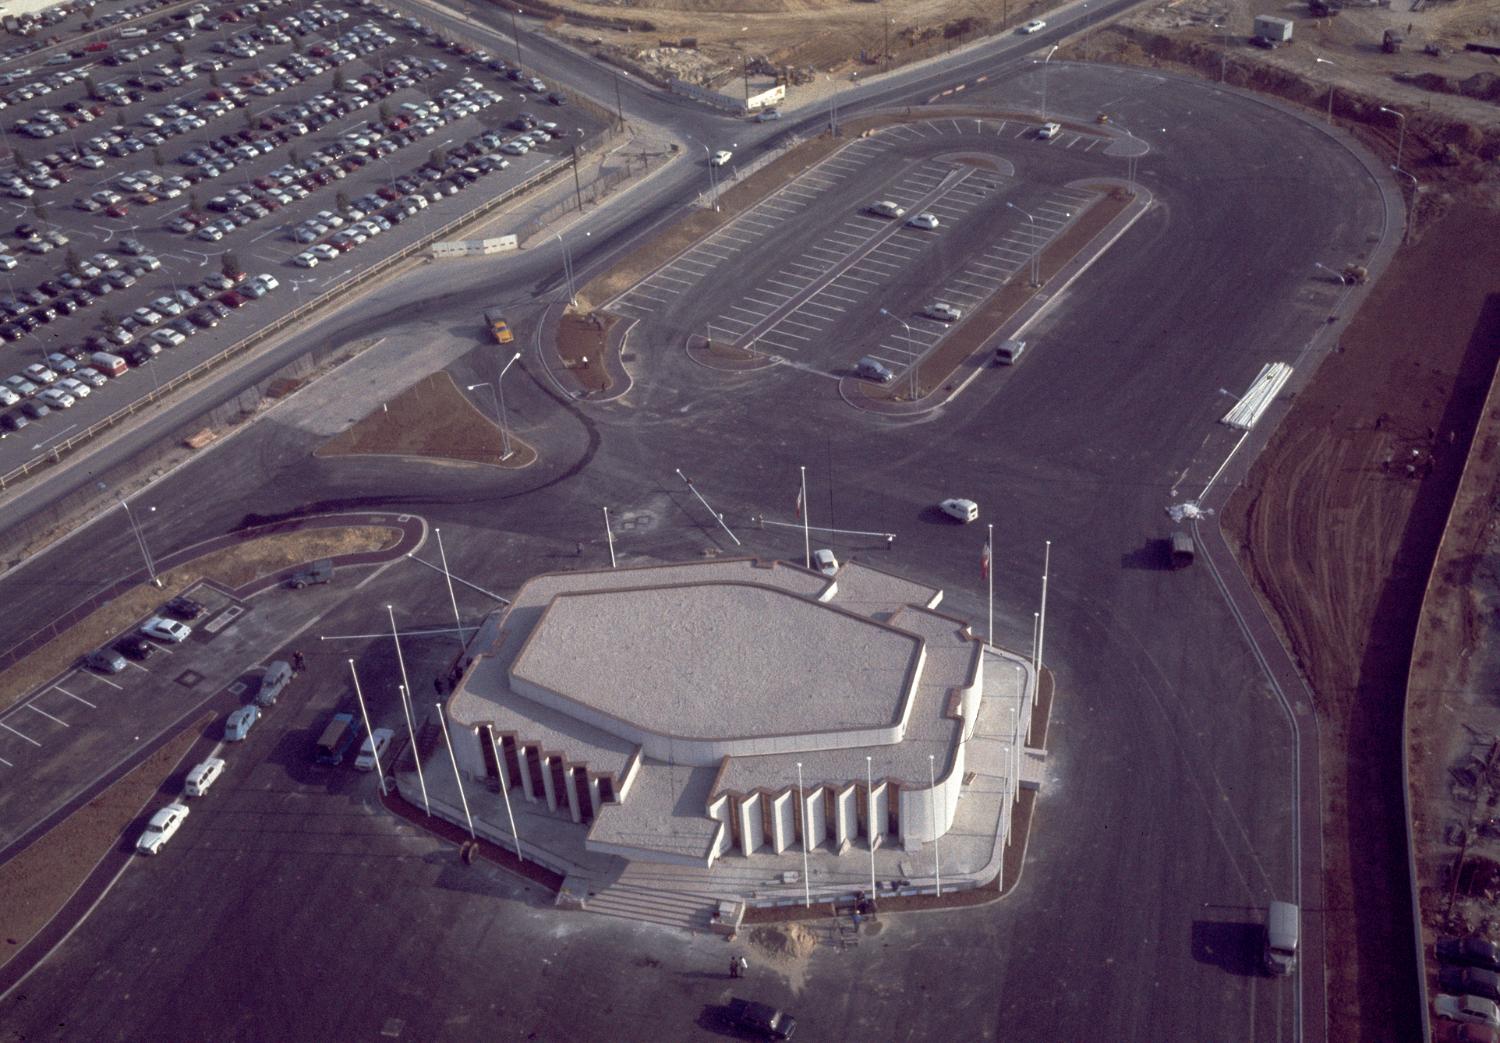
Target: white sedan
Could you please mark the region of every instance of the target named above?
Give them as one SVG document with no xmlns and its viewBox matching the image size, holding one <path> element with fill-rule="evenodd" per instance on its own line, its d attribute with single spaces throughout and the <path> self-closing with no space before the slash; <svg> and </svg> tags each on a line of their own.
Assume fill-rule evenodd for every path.
<svg viewBox="0 0 1500 1043">
<path fill-rule="evenodd" d="M 180 621 L 161 616 L 154 616 L 141 626 L 141 632 L 147 636 L 171 644 L 180 644 L 190 636 L 192 632 L 190 627 Z"/>
<path fill-rule="evenodd" d="M 1021 34 L 1033 34 L 1040 31 L 1045 28 L 1047 23 L 1043 20 L 1038 19 L 1030 21 L 1018 29 Z"/>
<path fill-rule="evenodd" d="M 154 814 L 139 839 L 137 845 L 137 851 L 144 854 L 157 854 L 160 850 L 175 833 L 189 813 L 189 807 L 180 803 L 173 803 L 161 809 Z"/>
<path fill-rule="evenodd" d="M 906 224 L 911 227 L 924 230 L 934 230 L 938 228 L 940 223 L 936 215 L 929 212 L 921 212 L 908 219 Z"/>
<path fill-rule="evenodd" d="M 295 264 L 301 267 L 310 269 L 316 267 L 319 262 L 318 257 L 310 252 L 304 252 L 297 255 L 293 260 Z"/>
<path fill-rule="evenodd" d="M 376 728 L 364 741 L 353 766 L 359 771 L 370 771 L 375 767 L 377 758 L 384 759 L 394 734 L 391 728 Z"/>
<path fill-rule="evenodd" d="M 728 150 L 719 150 L 713 154 L 711 161 L 711 166 L 721 167 L 729 163 L 732 158 L 733 153 Z"/>
<path fill-rule="evenodd" d="M 963 311 L 945 302 L 938 301 L 927 304 L 920 313 L 925 317 L 944 322 L 955 322 L 961 317 Z"/>
</svg>

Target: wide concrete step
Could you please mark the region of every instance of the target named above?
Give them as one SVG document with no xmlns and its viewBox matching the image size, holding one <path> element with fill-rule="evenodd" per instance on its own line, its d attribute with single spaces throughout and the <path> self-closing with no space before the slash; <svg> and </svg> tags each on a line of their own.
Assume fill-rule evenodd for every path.
<svg viewBox="0 0 1500 1043">
<path fill-rule="evenodd" d="M 661 893 L 645 894 L 632 889 L 611 888 L 589 896 L 584 905 L 585 910 L 599 914 L 696 930 L 706 930 L 716 908 L 716 904 L 688 896 Z"/>
</svg>

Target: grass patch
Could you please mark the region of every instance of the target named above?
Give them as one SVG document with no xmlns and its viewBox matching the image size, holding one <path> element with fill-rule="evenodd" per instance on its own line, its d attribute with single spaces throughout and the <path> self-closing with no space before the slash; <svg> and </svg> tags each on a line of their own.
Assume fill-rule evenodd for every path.
<svg viewBox="0 0 1500 1043">
<path fill-rule="evenodd" d="M 86 879 L 98 861 L 122 835 L 196 741 L 206 717 L 185 729 L 143 762 L 0 868 L 0 966 L 4 966 L 51 920 Z"/>
<path fill-rule="evenodd" d="M 511 434 L 512 457 L 502 463 L 503 441 L 499 426 L 457 387 L 449 373 L 439 372 L 426 377 L 327 442 L 316 451 L 317 456 L 352 455 L 397 455 L 521 467 L 535 461 L 535 450 Z M 489 405 L 489 392 L 478 388 L 482 401 Z"/>
<path fill-rule="evenodd" d="M 559 325 L 556 347 L 561 363 L 587 393 L 606 392 L 613 384 L 605 360 L 610 332 L 622 319 L 618 316 L 596 311 L 585 315 L 574 312 L 565 313 Z"/>
</svg>

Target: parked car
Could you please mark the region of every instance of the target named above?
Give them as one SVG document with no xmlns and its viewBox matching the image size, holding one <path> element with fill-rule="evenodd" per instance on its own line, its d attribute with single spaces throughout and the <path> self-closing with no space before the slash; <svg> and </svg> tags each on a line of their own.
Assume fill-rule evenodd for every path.
<svg viewBox="0 0 1500 1043">
<path fill-rule="evenodd" d="M 114 643 L 113 648 L 128 658 L 140 661 L 146 661 L 157 652 L 157 646 L 137 633 L 120 638 Z"/>
<path fill-rule="evenodd" d="M 1493 1027 L 1500 1027 L 1500 1006 L 1493 1001 L 1479 996 L 1465 995 L 1460 996 L 1443 994 L 1434 1001 L 1434 1011 L 1440 1017 L 1456 1021 Z"/>
<path fill-rule="evenodd" d="M 280 695 L 293 679 L 294 672 L 290 664 L 282 660 L 276 660 L 269 664 L 264 671 L 255 698 L 256 706 L 269 707 L 275 704 Z"/>
<path fill-rule="evenodd" d="M 168 601 L 163 608 L 164 612 L 180 620 L 191 621 L 199 617 L 204 611 L 204 606 L 193 599 L 184 595 L 179 595 Z"/>
<path fill-rule="evenodd" d="M 141 628 L 141 634 L 171 644 L 179 644 L 186 640 L 192 633 L 191 628 L 184 623 L 177 620 L 161 616 L 152 616 Z"/>
<path fill-rule="evenodd" d="M 795 1032 L 796 1022 L 793 1016 L 768 1005 L 742 999 L 731 999 L 728 1009 L 728 1015 L 731 1027 L 743 1034 L 750 1034 L 763 1039 L 781 1041 L 790 1039 Z"/>
<path fill-rule="evenodd" d="M 173 803 L 161 809 L 154 814 L 137 842 L 137 852 L 154 855 L 158 853 L 177 831 L 189 813 L 188 807 L 180 803 Z"/>
<path fill-rule="evenodd" d="M 961 318 L 962 311 L 948 303 L 940 301 L 935 301 L 925 305 L 920 314 L 928 318 L 944 322 L 954 322 Z"/>
<path fill-rule="evenodd" d="M 1440 967 L 1439 981 L 1442 992 L 1461 995 L 1467 994 L 1479 996 L 1496 1001 L 1500 1001 L 1500 973 L 1482 968 L 1449 965 Z"/>
<path fill-rule="evenodd" d="M 111 674 L 117 674 L 123 671 L 127 665 L 126 659 L 116 650 L 112 648 L 106 647 L 89 652 L 84 658 L 83 662 L 84 666 L 102 673 Z"/>
<path fill-rule="evenodd" d="M 1436 956 L 1443 963 L 1483 967 L 1492 970 L 1500 971 L 1500 944 L 1475 936 L 1453 937 L 1439 939 L 1436 944 Z"/>
<path fill-rule="evenodd" d="M 224 739 L 228 742 L 242 741 L 247 738 L 248 733 L 260 717 L 260 709 L 254 705 L 241 706 L 226 717 Z"/>
<path fill-rule="evenodd" d="M 191 797 L 204 795 L 223 772 L 226 766 L 225 760 L 217 757 L 209 757 L 190 770 L 185 780 L 184 795 Z"/>
<path fill-rule="evenodd" d="M 812 565 L 815 570 L 825 575 L 832 576 L 838 572 L 840 565 L 833 551 L 827 548 L 815 550 L 812 555 Z"/>
<path fill-rule="evenodd" d="M 364 740 L 354 764 L 355 769 L 362 771 L 369 771 L 374 769 L 378 757 L 384 765 L 386 755 L 394 734 L 391 728 L 377 728 Z"/>
</svg>

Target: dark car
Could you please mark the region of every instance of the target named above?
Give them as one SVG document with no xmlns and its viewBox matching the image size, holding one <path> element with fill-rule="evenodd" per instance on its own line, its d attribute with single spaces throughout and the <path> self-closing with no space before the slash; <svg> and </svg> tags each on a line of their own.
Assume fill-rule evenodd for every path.
<svg viewBox="0 0 1500 1043">
<path fill-rule="evenodd" d="M 114 643 L 113 648 L 128 658 L 140 661 L 147 660 L 157 651 L 157 647 L 149 640 L 138 634 L 132 634 L 118 640 Z"/>
<path fill-rule="evenodd" d="M 169 600 L 164 607 L 166 612 L 176 618 L 185 621 L 191 621 L 202 615 L 205 610 L 204 606 L 198 602 L 184 595 L 180 595 Z"/>
<path fill-rule="evenodd" d="M 124 670 L 127 664 L 125 658 L 115 649 L 106 647 L 92 651 L 84 657 L 83 665 L 100 672 L 110 674 L 116 674 Z"/>
<path fill-rule="evenodd" d="M 1441 938 L 1436 944 L 1436 953 L 1440 961 L 1449 964 L 1483 967 L 1492 970 L 1500 970 L 1500 944 L 1475 936 L 1460 938 Z"/>
<path fill-rule="evenodd" d="M 45 403 L 37 400 L 30 400 L 21 405 L 21 410 L 24 415 L 34 420 L 40 419 L 50 414 L 51 410 Z"/>
<path fill-rule="evenodd" d="M 17 432 L 29 425 L 30 421 L 21 411 L 17 410 L 0 416 L 0 428 L 8 432 Z"/>
<path fill-rule="evenodd" d="M 1493 1001 L 1500 1001 L 1500 973 L 1482 968 L 1454 966 L 1441 966 L 1439 982 L 1443 992 L 1458 995 L 1477 995 Z"/>
<path fill-rule="evenodd" d="M 789 1040 L 797 1028 L 794 1017 L 768 1005 L 741 999 L 732 999 L 727 1012 L 732 1027 L 743 1033 L 751 1034 L 769 1040 Z"/>
</svg>

